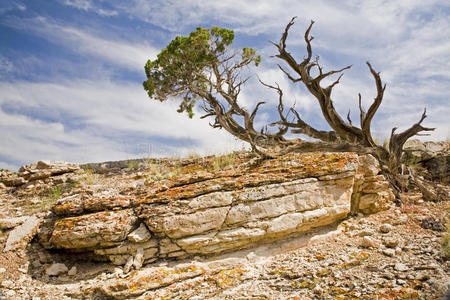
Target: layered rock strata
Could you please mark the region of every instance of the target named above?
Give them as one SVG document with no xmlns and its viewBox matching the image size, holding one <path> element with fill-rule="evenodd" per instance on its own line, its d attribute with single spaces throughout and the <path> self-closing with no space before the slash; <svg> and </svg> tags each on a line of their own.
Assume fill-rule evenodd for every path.
<svg viewBox="0 0 450 300">
<path fill-rule="evenodd" d="M 86 193 L 74 194 L 59 200 L 50 216 L 44 221 L 39 233 L 39 240 L 44 247 L 88 254 L 95 259 L 108 260 L 118 265 L 125 265 L 125 269 L 138 268 L 144 263 L 163 258 L 184 258 L 188 256 L 217 254 L 222 252 L 249 247 L 257 243 L 269 242 L 306 232 L 314 228 L 331 224 L 346 217 L 351 211 L 369 213 L 389 207 L 394 197 L 382 175 L 378 174 L 380 170 L 376 160 L 368 155 L 360 157 L 352 153 L 308 153 L 304 154 L 293 154 L 257 163 L 246 157 L 239 158 L 237 164 L 215 171 L 198 164 L 184 167 L 182 174 L 169 179 L 149 182 L 145 186 L 115 194 L 108 193 L 104 196 Z"/>
<path fill-rule="evenodd" d="M 38 161 L 38 162 L 22 166 L 17 173 L 3 170 L 0 170 L 0 183 L 7 187 L 12 187 L 26 189 L 31 189 L 38 185 L 42 185 L 51 186 L 65 183 L 69 181 L 74 181 L 73 176 L 80 171 L 80 165 L 68 163 L 61 161 Z"/>
</svg>

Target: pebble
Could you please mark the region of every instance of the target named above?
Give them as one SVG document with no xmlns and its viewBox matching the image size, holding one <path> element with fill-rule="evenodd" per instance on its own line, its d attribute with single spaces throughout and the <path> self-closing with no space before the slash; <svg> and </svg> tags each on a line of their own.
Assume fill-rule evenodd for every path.
<svg viewBox="0 0 450 300">
<path fill-rule="evenodd" d="M 401 263 L 397 262 L 399 263 L 395 263 L 394 268 L 397 271 L 403 272 L 408 270 L 408 268 L 405 264 Z"/>
<path fill-rule="evenodd" d="M 37 268 L 41 266 L 43 264 L 38 260 L 33 260 L 35 261 L 31 261 L 33 262 L 31 263 L 34 268 Z"/>
<path fill-rule="evenodd" d="M 2 287 L 7 288 L 11 288 L 13 285 L 14 284 L 13 281 L 9 280 L 4 280 L 1 284 Z"/>
<path fill-rule="evenodd" d="M 405 280 L 401 279 L 397 279 L 397 284 L 403 286 L 407 285 L 407 282 Z"/>
<path fill-rule="evenodd" d="M 6 272 L 6 269 L 2 267 L 0 267 L 0 274 Z"/>
<path fill-rule="evenodd" d="M 74 266 L 68 271 L 68 275 L 71 276 L 72 276 L 76 275 L 77 271 L 77 270 L 76 266 Z"/>
<path fill-rule="evenodd" d="M 65 264 L 59 263 L 55 263 L 48 267 L 45 271 L 47 275 L 52 276 L 57 276 L 61 274 L 66 273 L 68 270 L 67 266 Z"/>
<path fill-rule="evenodd" d="M 17 293 L 13 290 L 7 290 L 5 293 L 6 296 L 11 297 L 15 296 L 16 294 Z"/>
<path fill-rule="evenodd" d="M 399 225 L 406 224 L 408 220 L 408 216 L 404 215 L 402 215 L 398 217 L 396 221 L 396 224 Z"/>
<path fill-rule="evenodd" d="M 381 243 L 377 240 L 373 238 L 368 236 L 364 236 L 362 240 L 362 245 L 363 247 L 367 247 L 380 248 L 381 247 Z"/>
<path fill-rule="evenodd" d="M 430 279 L 430 275 L 429 274 L 425 272 L 422 272 L 417 274 L 415 279 L 421 281 L 426 281 Z"/>
<path fill-rule="evenodd" d="M 367 236 L 372 236 L 374 233 L 372 231 L 368 230 L 363 230 L 359 232 L 358 235 L 358 236 L 362 237 Z"/>
<path fill-rule="evenodd" d="M 382 252 L 384 255 L 391 257 L 395 256 L 396 253 L 394 249 L 383 249 Z"/>
<path fill-rule="evenodd" d="M 396 248 L 399 243 L 399 240 L 395 238 L 387 238 L 384 241 L 384 245 L 385 243 L 386 247 L 391 248 Z"/>
<path fill-rule="evenodd" d="M 393 226 L 391 224 L 385 223 L 380 226 L 380 231 L 383 233 L 387 233 L 393 230 Z"/>
</svg>

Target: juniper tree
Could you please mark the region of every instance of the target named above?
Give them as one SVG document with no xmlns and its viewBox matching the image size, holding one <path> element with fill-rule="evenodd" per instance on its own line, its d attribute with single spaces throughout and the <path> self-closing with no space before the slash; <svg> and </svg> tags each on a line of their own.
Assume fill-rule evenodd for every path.
<svg viewBox="0 0 450 300">
<path fill-rule="evenodd" d="M 300 61 L 287 51 L 287 43 L 288 33 L 296 18 L 292 18 L 285 28 L 279 43 L 273 43 L 277 50 L 275 57 L 283 61 L 285 66 L 277 65 L 293 84 L 302 84 L 315 99 L 320 107 L 322 116 L 331 128 L 329 131 L 319 130 L 306 123 L 293 106 L 285 110 L 282 89 L 276 84 L 270 84 L 260 81 L 262 85 L 273 90 L 278 94 L 276 114 L 280 120 L 267 124 L 275 130 L 267 130 L 267 126 L 258 131 L 254 127 L 254 121 L 259 109 L 265 102 L 257 102 L 251 111 L 239 104 L 239 94 L 249 78 L 242 75 L 249 65 L 258 65 L 261 59 L 253 48 L 244 48 L 238 52 L 230 51 L 234 36 L 234 31 L 216 27 L 209 29 L 200 27 L 188 36 L 178 36 L 164 49 L 160 52 L 155 60 L 149 60 L 145 66 L 147 79 L 143 84 L 150 98 L 163 102 L 172 97 L 180 101 L 179 112 L 186 112 L 192 119 L 194 106 L 198 103 L 206 113 L 200 118 L 213 117 L 212 127 L 224 129 L 239 139 L 248 142 L 254 151 L 266 157 L 293 152 L 327 151 L 338 152 L 349 151 L 374 155 L 383 167 L 383 171 L 397 191 L 402 185 L 400 178 L 403 146 L 409 138 L 422 132 L 435 130 L 421 125 L 426 116 L 425 109 L 418 122 L 398 134 L 395 127 L 391 131 L 388 147 L 383 147 L 375 142 L 371 132 L 371 122 L 382 102 L 386 86 L 368 61 L 367 65 L 376 87 L 376 96 L 367 111 L 362 107 L 361 94 L 357 94 L 360 119 L 360 127 L 354 126 L 349 114 L 344 118 L 335 109 L 332 98 L 333 88 L 339 83 L 344 71 L 352 67 L 347 66 L 337 70 L 325 71 L 319 62 L 319 57 L 313 58 L 311 29 L 314 23 L 312 20 L 303 37 L 306 45 L 306 55 Z M 334 75 L 338 77 L 330 84 L 323 86 L 323 80 Z M 306 140 L 296 135 L 305 135 L 315 140 Z M 287 138 L 288 133 L 295 136 Z"/>
</svg>

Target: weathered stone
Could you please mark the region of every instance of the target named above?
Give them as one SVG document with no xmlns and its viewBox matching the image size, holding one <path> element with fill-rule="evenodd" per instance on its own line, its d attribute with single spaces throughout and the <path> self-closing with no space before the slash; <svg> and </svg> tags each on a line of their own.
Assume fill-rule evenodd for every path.
<svg viewBox="0 0 450 300">
<path fill-rule="evenodd" d="M 134 258 L 133 265 L 136 270 L 140 269 L 142 266 L 144 262 L 144 249 L 139 247 Z"/>
<path fill-rule="evenodd" d="M 168 258 L 175 258 L 179 259 L 187 257 L 189 255 L 184 251 L 174 251 L 176 252 L 172 252 L 168 254 Z"/>
<path fill-rule="evenodd" d="M 23 216 L 19 217 L 9 218 L 4 218 L 0 219 L 0 229 L 8 229 L 13 228 L 25 222 L 29 217 L 27 216 Z"/>
<path fill-rule="evenodd" d="M 384 245 L 385 243 L 386 247 L 391 248 L 396 248 L 399 243 L 399 239 L 392 237 L 388 238 L 387 237 L 384 241 Z"/>
<path fill-rule="evenodd" d="M 365 247 L 380 248 L 381 246 L 381 242 L 377 240 L 376 239 L 369 236 L 364 236 L 362 240 L 361 246 Z"/>
<path fill-rule="evenodd" d="M 87 248 L 102 246 L 110 246 L 124 240 L 134 227 L 137 220 L 137 218 L 131 209 L 117 211 L 106 211 L 75 217 L 63 218 L 55 222 L 54 229 L 51 236 L 50 242 L 58 247 L 74 249 Z"/>
<path fill-rule="evenodd" d="M 396 251 L 393 249 L 383 249 L 382 252 L 385 255 L 390 257 L 394 257 L 396 255 Z"/>
<path fill-rule="evenodd" d="M 385 223 L 380 226 L 380 231 L 383 233 L 387 233 L 393 230 L 393 226 L 391 224 Z"/>
<path fill-rule="evenodd" d="M 380 166 L 378 161 L 376 158 L 369 154 L 365 155 L 362 155 L 358 157 L 358 163 L 360 167 L 358 170 L 360 172 L 366 177 L 372 176 L 376 176 L 379 172 L 380 170 Z"/>
<path fill-rule="evenodd" d="M 368 214 L 377 212 L 388 208 L 395 199 L 394 195 L 390 189 L 376 193 L 366 194 L 362 195 L 359 202 L 359 210 L 364 213 Z"/>
<path fill-rule="evenodd" d="M 141 223 L 139 227 L 128 235 L 127 237 L 128 239 L 129 240 L 133 242 L 140 243 L 148 241 L 151 237 L 151 234 L 147 228 L 144 223 Z"/>
<path fill-rule="evenodd" d="M 202 233 L 207 231 L 216 229 L 220 228 L 223 223 L 228 212 L 229 208 L 225 207 L 218 208 L 213 208 L 191 214 L 181 215 L 177 215 L 170 217 L 166 217 L 164 220 L 164 232 L 171 238 L 178 238 L 191 235 Z"/>
<path fill-rule="evenodd" d="M 216 207 L 229 206 L 232 202 L 232 193 L 230 192 L 213 192 L 215 193 L 211 193 L 194 198 L 189 202 L 188 207 L 194 209 L 200 209 Z"/>
<path fill-rule="evenodd" d="M 68 269 L 66 265 L 62 263 L 55 263 L 48 267 L 45 271 L 48 276 L 57 276 L 64 273 L 68 272 Z"/>
<path fill-rule="evenodd" d="M 29 216 L 23 223 L 23 224 L 13 229 L 9 234 L 5 247 L 3 251 L 5 252 L 17 249 L 21 247 L 25 247 L 28 242 L 32 239 L 37 232 L 40 224 L 42 220 L 34 216 Z"/>
<path fill-rule="evenodd" d="M 161 239 L 159 243 L 159 248 L 160 246 L 159 252 L 161 255 L 177 251 L 181 249 L 178 245 L 174 243 L 169 239 Z"/>
<path fill-rule="evenodd" d="M 133 256 L 129 256 L 126 263 L 125 264 L 123 270 L 124 273 L 129 273 L 133 264 L 134 260 Z"/>
<path fill-rule="evenodd" d="M 2 182 L 5 186 L 10 187 L 15 187 L 20 186 L 26 183 L 26 181 L 24 178 L 20 177 L 17 174 L 9 173 L 0 177 L 0 182 Z"/>
<path fill-rule="evenodd" d="M 295 230 L 303 221 L 303 214 L 299 213 L 292 213 L 290 214 L 286 214 L 278 217 L 271 220 L 269 227 L 267 229 L 267 233 L 271 234 L 276 233 L 287 233 L 295 231 Z"/>
<path fill-rule="evenodd" d="M 408 268 L 405 264 L 397 262 L 396 264 L 395 262 L 394 269 L 397 271 L 404 272 L 408 270 Z"/>
<path fill-rule="evenodd" d="M 262 201 L 247 203 L 242 203 L 235 206 L 231 208 L 229 212 L 225 221 L 226 224 L 231 224 L 247 222 L 249 221 L 271 217 L 275 217 L 285 213 L 295 211 L 295 199 L 294 195 L 287 195 L 289 196 Z"/>
<path fill-rule="evenodd" d="M 130 206 L 131 201 L 131 197 L 121 196 L 105 196 L 99 195 L 87 196 L 84 194 L 75 194 L 58 200 L 57 204 L 54 206 L 53 210 L 55 214 L 63 216 L 65 215 L 69 215 L 100 211 L 105 210 L 110 210 L 120 208 L 126 208 Z"/>
<path fill-rule="evenodd" d="M 68 271 L 68 275 L 71 276 L 75 276 L 77 273 L 77 268 L 78 267 L 74 266 Z"/>
<path fill-rule="evenodd" d="M 146 242 L 140 243 L 135 243 L 127 241 L 126 241 L 122 243 L 118 246 L 109 248 L 97 249 L 94 250 L 94 253 L 100 255 L 109 255 L 124 254 L 128 254 L 135 255 L 136 251 L 140 248 L 146 249 L 149 248 L 156 248 L 158 244 L 156 240 L 151 240 Z"/>
<path fill-rule="evenodd" d="M 375 193 L 385 191 L 389 188 L 389 184 L 385 179 L 383 175 L 379 175 L 372 178 L 376 179 L 372 181 L 370 177 L 365 180 L 367 181 L 363 184 L 362 188 L 362 192 L 365 193 Z"/>
<path fill-rule="evenodd" d="M 86 252 L 99 260 L 109 259 L 113 264 L 136 266 L 161 258 L 182 258 L 188 255 L 211 254 L 247 247 L 259 242 L 267 242 L 308 231 L 314 228 L 331 224 L 346 217 L 352 207 L 357 212 L 362 211 L 367 213 L 387 207 L 388 200 L 384 177 L 380 175 L 376 160 L 369 157 L 360 159 L 358 166 L 356 154 L 315 153 L 311 154 L 297 154 L 262 162 L 254 167 L 235 170 L 230 168 L 215 174 L 206 172 L 200 176 L 181 175 L 172 180 L 161 180 L 141 187 L 130 196 L 116 195 L 116 191 L 108 193 L 95 193 L 96 187 L 91 192 L 75 191 L 73 195 L 59 200 L 54 209 L 56 216 L 51 217 L 41 229 L 40 240 L 44 245 Z M 355 205 L 352 198 L 356 192 L 362 200 Z M 31 168 L 23 171 L 33 175 L 36 171 Z M 120 190 L 125 195 L 131 191 Z M 369 164 L 368 171 L 364 164 Z M 366 191 L 377 191 L 370 194 Z"/>
</svg>

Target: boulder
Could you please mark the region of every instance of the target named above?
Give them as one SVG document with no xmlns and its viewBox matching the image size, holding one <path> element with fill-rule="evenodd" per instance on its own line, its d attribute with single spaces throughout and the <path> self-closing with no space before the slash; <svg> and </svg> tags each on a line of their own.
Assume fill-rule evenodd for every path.
<svg viewBox="0 0 450 300">
<path fill-rule="evenodd" d="M 129 233 L 135 229 L 137 218 L 131 209 L 127 209 L 116 211 L 104 211 L 80 216 L 63 218 L 56 221 L 51 236 L 50 240 L 55 246 L 68 249 L 74 249 L 98 247 L 109 247 L 117 244 L 126 239 Z"/>
<path fill-rule="evenodd" d="M 353 153 L 306 153 L 302 154 L 291 154 L 275 159 L 263 161 L 258 164 L 242 163 L 238 168 L 228 168 L 214 173 L 203 170 L 184 174 L 171 180 L 156 181 L 143 186 L 134 195 L 132 189 L 125 195 L 114 192 L 104 194 L 94 193 L 79 193 L 59 199 L 53 209 L 54 214 L 46 220 L 39 234 L 40 243 L 45 247 L 80 252 L 101 260 L 109 259 L 115 265 L 125 265 L 124 270 L 139 269 L 143 264 L 161 258 L 181 259 L 191 255 L 211 255 L 248 247 L 260 243 L 270 243 L 276 240 L 307 232 L 314 228 L 328 225 L 343 219 L 354 209 L 358 212 L 370 213 L 388 207 L 393 199 L 385 178 L 381 175 L 377 160 L 368 155 L 359 157 Z M 47 167 L 44 162 L 35 167 Z M 353 201 L 357 194 L 358 202 Z"/>
</svg>

